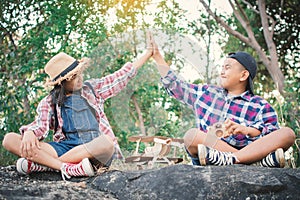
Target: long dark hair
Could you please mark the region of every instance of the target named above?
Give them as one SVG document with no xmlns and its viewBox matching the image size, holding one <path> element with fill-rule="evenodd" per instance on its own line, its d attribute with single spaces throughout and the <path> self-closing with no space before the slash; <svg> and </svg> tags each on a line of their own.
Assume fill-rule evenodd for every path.
<svg viewBox="0 0 300 200">
<path fill-rule="evenodd" d="M 52 104 L 54 112 L 54 117 L 55 121 L 54 128 L 54 132 L 56 132 L 58 127 L 58 123 L 57 110 L 56 106 L 58 105 L 60 107 L 64 104 L 66 97 L 66 91 L 64 86 L 65 82 L 66 81 L 62 81 L 61 84 L 55 85 L 53 89 L 50 92 Z"/>
<path fill-rule="evenodd" d="M 66 97 L 66 91 L 64 86 L 65 82 L 64 80 L 61 84 L 55 85 L 53 89 L 50 92 L 51 97 L 52 95 L 52 104 L 55 108 L 55 105 L 58 105 L 60 107 L 63 105 Z"/>
</svg>

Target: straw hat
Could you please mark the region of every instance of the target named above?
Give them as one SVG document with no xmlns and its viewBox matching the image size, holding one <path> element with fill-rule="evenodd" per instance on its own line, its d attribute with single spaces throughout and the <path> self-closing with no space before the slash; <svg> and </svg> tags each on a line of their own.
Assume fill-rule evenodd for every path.
<svg viewBox="0 0 300 200">
<path fill-rule="evenodd" d="M 76 74 L 81 73 L 86 68 L 88 63 L 88 59 L 83 59 L 79 61 L 65 53 L 61 52 L 56 55 L 49 60 L 44 69 L 47 74 L 49 75 L 49 79 L 46 81 L 46 85 L 49 86 L 53 86 L 59 84 L 64 80 L 66 80 Z"/>
</svg>

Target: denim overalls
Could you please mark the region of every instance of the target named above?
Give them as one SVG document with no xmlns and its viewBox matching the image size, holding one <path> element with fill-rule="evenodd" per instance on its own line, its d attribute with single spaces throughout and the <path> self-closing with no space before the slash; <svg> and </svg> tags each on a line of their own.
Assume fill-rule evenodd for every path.
<svg viewBox="0 0 300 200">
<path fill-rule="evenodd" d="M 95 116 L 93 108 L 91 108 L 85 99 L 78 94 L 74 93 L 66 98 L 64 104 L 61 108 L 61 113 L 63 121 L 63 125 L 62 129 L 65 135 L 66 135 L 66 139 L 57 143 L 58 142 L 50 142 L 49 144 L 53 146 L 57 153 L 59 157 L 71 149 L 81 144 L 89 142 L 100 135 L 99 126 Z"/>
</svg>

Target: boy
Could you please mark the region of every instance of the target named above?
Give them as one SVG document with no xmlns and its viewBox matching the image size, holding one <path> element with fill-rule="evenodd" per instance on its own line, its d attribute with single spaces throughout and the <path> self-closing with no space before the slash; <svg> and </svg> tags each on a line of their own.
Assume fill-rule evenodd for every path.
<svg viewBox="0 0 300 200">
<path fill-rule="evenodd" d="M 217 165 L 250 164 L 259 161 L 260 166 L 271 167 L 284 167 L 285 163 L 283 151 L 288 149 L 295 142 L 295 133 L 289 128 L 279 128 L 276 114 L 274 110 L 268 102 L 260 97 L 253 94 L 253 80 L 256 74 L 257 65 L 253 57 L 245 52 L 237 52 L 228 55 L 224 62 L 220 76 L 221 80 L 221 87 L 209 85 L 199 85 L 191 84 L 179 79 L 176 75 L 170 68 L 160 53 L 155 42 L 151 39 L 154 50 L 152 58 L 156 61 L 157 67 L 162 78 L 162 83 L 169 94 L 178 100 L 186 104 L 193 110 L 196 117 L 196 127 L 187 131 L 184 137 L 184 141 L 187 152 L 191 158 L 194 165 Z M 218 122 L 222 122 L 225 126 L 226 134 L 221 138 L 209 137 L 207 133 L 209 127 Z"/>
</svg>

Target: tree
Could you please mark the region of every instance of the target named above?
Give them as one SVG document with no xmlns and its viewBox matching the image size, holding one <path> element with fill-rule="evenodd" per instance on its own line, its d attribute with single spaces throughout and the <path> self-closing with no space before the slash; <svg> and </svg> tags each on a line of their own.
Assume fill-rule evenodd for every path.
<svg viewBox="0 0 300 200">
<path fill-rule="evenodd" d="M 0 40 L 0 50 L 4 53 L 0 55 L 1 67 L 1 72 L 0 79 L 1 83 L 0 94 L 0 104 L 2 108 L 0 112 L 1 122 L 0 128 L 2 133 L 9 131 L 17 131 L 20 125 L 29 123 L 33 118 L 37 102 L 44 96 L 45 92 L 43 85 L 45 78 L 43 68 L 48 59 L 61 50 L 75 57 L 83 57 L 87 51 L 86 49 L 92 48 L 105 38 L 106 32 L 103 22 L 97 13 L 105 12 L 102 7 L 101 12 L 95 9 L 96 1 L 83 0 L 75 2 L 71 0 L 65 1 L 44 1 L 40 0 L 28 1 L 11 0 L 13 1 L 4 1 L 1 7 Z"/>
<path fill-rule="evenodd" d="M 1 126 L 0 141 L 4 134 L 11 131 L 18 132 L 18 128 L 23 124 L 27 124 L 34 120 L 36 104 L 47 94 L 48 89 L 43 87 L 46 76 L 43 69 L 47 61 L 58 52 L 63 51 L 77 58 L 85 56 L 92 56 L 93 51 L 102 47 L 103 42 L 111 43 L 93 58 L 100 64 L 96 70 L 98 75 L 102 76 L 115 71 L 128 61 L 132 61 L 141 52 L 137 45 L 144 40 L 133 34 L 131 39 L 126 44 L 128 48 L 123 49 L 113 45 L 111 39 L 117 38 L 124 32 L 132 32 L 149 26 L 144 17 L 147 10 L 145 7 L 149 1 L 126 1 L 66 0 L 45 1 L 41 0 L 27 1 L 3 1 L 0 27 L 1 33 L 0 41 L 1 55 L 0 96 L 1 112 L 0 110 Z M 159 78 L 157 70 L 151 65 L 149 74 L 146 70 L 144 76 L 150 78 L 155 75 L 158 79 L 155 83 L 151 82 L 140 88 L 129 87 L 125 92 L 131 92 L 128 100 L 129 110 L 129 117 L 126 123 L 133 122 L 127 130 L 122 130 L 114 117 L 114 101 L 108 100 L 105 105 L 106 112 L 115 133 L 120 139 L 121 146 L 126 148 L 126 138 L 131 134 L 147 133 L 165 135 L 170 134 L 175 136 L 174 130 L 179 121 L 172 121 L 168 119 L 168 115 L 161 115 L 157 112 L 155 102 L 162 102 L 163 107 L 171 101 L 166 93 L 160 98 L 162 89 L 159 85 Z M 108 11 L 115 10 L 118 17 L 116 21 L 111 20 L 112 16 Z M 180 112 L 175 111 L 174 107 L 180 109 L 177 104 L 168 108 L 179 116 Z M 161 120 L 164 123 L 156 123 Z M 139 80 L 144 80 L 142 76 Z"/>
<path fill-rule="evenodd" d="M 201 4 L 205 7 L 206 11 L 229 33 L 238 38 L 238 39 L 252 48 L 253 48 L 258 55 L 260 59 L 268 70 L 272 78 L 275 83 L 278 90 L 283 94 L 284 84 L 284 76 L 279 66 L 279 60 L 276 45 L 274 41 L 274 33 L 276 33 L 276 24 L 275 20 L 267 14 L 268 10 L 267 9 L 265 0 L 261 0 L 257 1 L 257 5 L 252 5 L 246 1 L 241 2 L 236 0 L 235 1 L 229 0 L 229 2 L 233 10 L 233 14 L 243 28 L 245 32 L 245 34 L 236 30 L 232 27 L 219 15 L 212 11 L 208 5 L 204 0 L 200 0 Z M 254 27 L 246 13 L 245 9 L 242 8 L 246 6 L 254 12 L 259 14 L 261 22 L 256 24 L 261 25 L 261 27 Z M 258 42 L 255 33 L 254 28 L 262 29 L 266 45 L 266 48 Z M 258 7 L 258 10 L 254 9 Z M 280 23 L 279 20 L 277 23 Z"/>
<path fill-rule="evenodd" d="M 145 0 L 141 1 L 81 0 L 55 0 L 51 1 L 43 0 L 12 0 L 2 2 L 0 9 L 1 13 L 0 26 L 0 47 L 1 51 L 0 58 L 1 63 L 0 86 L 0 142 L 5 132 L 12 131 L 17 132 L 20 125 L 30 123 L 35 115 L 35 109 L 39 100 L 47 94 L 47 89 L 43 87 L 46 76 L 43 69 L 47 61 L 59 51 L 63 51 L 77 58 L 87 56 L 92 58 L 95 65 L 85 74 L 87 78 L 104 76 L 115 71 L 127 62 L 135 59 L 145 47 L 145 29 L 156 29 L 164 33 L 167 37 L 156 37 L 157 41 L 164 52 L 166 60 L 180 72 L 185 68 L 190 55 L 184 54 L 181 38 L 191 33 L 198 38 L 205 38 L 206 34 L 224 34 L 212 16 L 201 13 L 196 24 L 191 23 L 186 15 L 186 11 L 182 9 L 177 1 L 157 1 Z M 194 120 L 193 113 L 179 102 L 169 97 L 159 81 L 160 77 L 153 63 L 149 61 L 139 72 L 135 79 L 130 82 L 127 88 L 118 95 L 105 103 L 105 111 L 122 148 L 129 151 L 135 147 L 127 141 L 128 136 L 139 134 L 162 135 L 173 137 L 182 137 L 185 131 L 193 126 Z M 281 23 L 276 23 L 273 36 L 279 55 L 285 55 L 285 52 L 296 53 L 299 45 L 292 33 L 299 29 L 291 23 L 285 26 Z M 248 4 L 245 2 L 235 3 L 243 8 L 246 14 L 252 13 L 249 20 L 255 36 L 262 49 L 266 50 L 265 54 L 269 56 L 269 51 L 264 38 L 260 23 L 251 20 L 261 17 L 254 12 L 249 12 L 255 8 L 255 0 L 250 0 Z M 289 22 L 297 18 L 293 13 L 293 0 L 284 1 L 284 6 L 288 3 L 288 9 L 282 9 L 282 18 Z M 214 14 L 230 26 L 236 27 L 235 31 L 243 35 L 248 34 L 235 19 L 224 17 Z M 272 2 L 267 5 L 266 13 L 274 19 L 279 3 Z M 193 53 L 195 45 L 195 41 L 186 41 L 192 45 L 184 47 Z M 294 73 L 289 70 L 284 70 L 286 77 L 293 77 Z M 295 58 L 290 58 L 296 64 L 300 54 L 295 53 Z M 209 83 L 210 70 L 208 65 L 206 76 Z M 198 58 L 202 55 L 210 55 L 199 51 L 196 56 Z M 278 41 L 288 41 L 279 48 Z M 210 39 L 206 44 L 211 53 Z M 293 79 L 293 86 L 298 87 L 298 82 Z M 294 89 L 290 89 L 293 95 L 297 94 Z M 288 40 L 284 40 L 288 35 L 292 35 Z M 203 82 L 202 78 L 194 83 Z M 298 100 L 294 96 L 290 96 L 291 99 Z M 297 104 L 290 104 L 297 108 Z M 147 9 L 149 5 L 153 9 Z M 293 121 L 293 117 L 287 119 Z M 229 42 L 233 41 L 230 36 Z M 294 66 L 289 65 L 290 69 Z"/>
<path fill-rule="evenodd" d="M 299 82 L 300 77 L 299 68 L 299 59 L 300 55 L 299 46 L 300 38 L 299 36 L 300 28 L 299 6 L 297 2 L 292 0 L 284 1 L 270 1 L 261 0 L 257 1 L 253 0 L 245 1 L 246 0 L 236 1 L 228 0 L 233 10 L 234 18 L 226 18 L 213 12 L 204 0 L 199 0 L 209 14 L 230 34 L 225 51 L 230 52 L 234 49 L 245 50 L 251 53 L 251 49 L 255 51 L 259 58 L 257 76 L 261 81 L 260 85 L 261 91 L 259 91 L 261 95 L 267 96 L 270 102 L 278 112 L 279 122 L 282 126 L 287 126 L 292 128 L 297 136 L 300 129 L 300 122 L 298 118 L 300 110 L 299 107 Z M 268 74 L 270 74 L 277 88 L 285 98 L 284 102 L 281 95 L 276 94 L 276 90 L 272 91 L 275 85 L 269 81 Z M 296 161 L 298 167 L 300 162 L 299 155 L 299 150 L 294 145 L 294 158 L 299 158 Z M 268 72 L 261 68 L 260 62 L 267 68 Z M 284 77 L 288 79 L 285 82 L 285 90 L 283 87 Z"/>
</svg>

